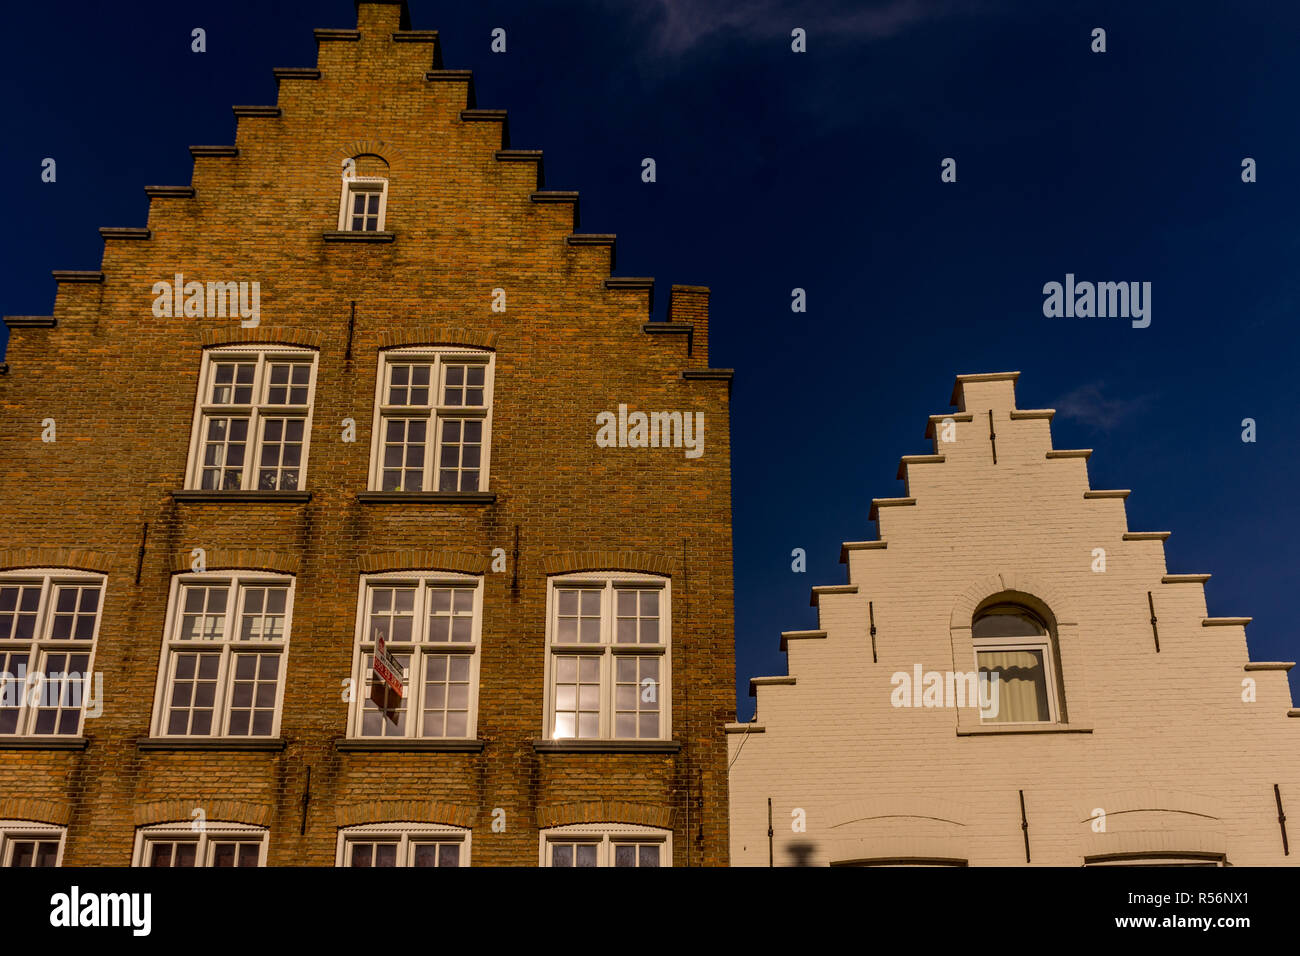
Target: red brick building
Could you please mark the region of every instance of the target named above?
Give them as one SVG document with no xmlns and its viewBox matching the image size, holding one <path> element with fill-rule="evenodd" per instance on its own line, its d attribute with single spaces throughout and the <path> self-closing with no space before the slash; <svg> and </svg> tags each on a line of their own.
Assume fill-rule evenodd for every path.
<svg viewBox="0 0 1300 956">
<path fill-rule="evenodd" d="M 674 285 L 667 322 L 650 322 L 654 280 L 612 277 L 614 236 L 577 233 L 578 194 L 544 190 L 541 152 L 510 148 L 505 111 L 477 109 L 469 72 L 443 69 L 437 33 L 410 29 L 405 3 L 360 2 L 356 30 L 319 30 L 316 67 L 277 70 L 278 104 L 238 108 L 234 146 L 195 146 L 192 184 L 152 188 L 147 228 L 107 228 L 100 271 L 55 273 L 59 288 L 51 317 L 6 317 L 12 335 L 0 388 L 0 667 L 0 853 L 5 864 L 726 865 L 728 852 L 725 723 L 734 713 L 728 372 L 708 368 L 708 290 Z M 399 697 L 371 667 L 381 638 L 401 675 Z"/>
</svg>

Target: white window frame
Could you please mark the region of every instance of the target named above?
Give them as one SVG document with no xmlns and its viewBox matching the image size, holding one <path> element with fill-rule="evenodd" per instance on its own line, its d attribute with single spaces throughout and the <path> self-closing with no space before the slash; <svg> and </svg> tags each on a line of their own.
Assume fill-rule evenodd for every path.
<svg viewBox="0 0 1300 956">
<path fill-rule="evenodd" d="M 544 705 L 542 738 L 550 740 L 656 741 L 664 742 L 672 739 L 672 609 L 670 577 L 637 572 L 605 571 L 556 575 L 548 578 L 546 605 L 546 656 L 544 674 Z M 599 655 L 601 690 L 599 733 L 597 737 L 555 737 L 556 656 Z M 656 691 L 659 705 L 659 737 L 615 737 L 615 660 L 622 655 L 653 655 L 659 658 L 659 685 Z M 568 588 L 591 588 L 593 584 L 602 586 L 601 611 L 601 639 L 599 643 L 558 643 L 556 623 L 558 610 L 557 590 Z M 659 589 L 659 642 L 655 644 L 619 644 L 615 642 L 616 591 L 624 589 Z"/>
<path fill-rule="evenodd" d="M 149 868 L 150 849 L 154 842 L 174 843 L 185 842 L 197 844 L 195 868 L 212 867 L 213 843 L 233 841 L 244 843 L 259 842 L 258 867 L 266 867 L 270 831 L 265 827 L 237 823 L 193 820 L 138 827 L 135 836 L 132 866 Z"/>
<path fill-rule="evenodd" d="M 367 842 L 396 837 L 398 845 L 396 867 L 413 867 L 414 850 L 417 845 L 427 843 L 460 843 L 459 867 L 471 866 L 471 851 L 472 829 L 449 825 L 402 821 L 358 825 L 338 830 L 336 853 L 336 866 L 349 868 L 349 849 L 354 842 Z"/>
<path fill-rule="evenodd" d="M 349 711 L 347 738 L 357 740 L 477 740 L 477 727 L 484 591 L 483 576 L 441 571 L 410 570 L 362 575 L 358 595 L 352 673 L 354 692 Z M 391 653 L 411 656 L 410 666 L 403 669 L 402 676 L 407 714 L 404 734 L 362 735 L 361 730 L 373 672 L 364 662 L 375 651 L 373 636 L 367 633 L 373 588 L 413 586 L 416 592 L 412 616 L 412 641 L 408 644 L 388 644 Z M 425 687 L 422 664 L 426 653 L 463 655 L 470 659 L 467 729 L 464 737 L 425 737 L 420 735 Z M 448 587 L 474 590 L 471 642 L 431 642 L 424 640 L 428 621 L 427 594 L 432 587 Z"/>
<path fill-rule="evenodd" d="M 384 232 L 386 225 L 386 211 L 389 179 L 383 177 L 363 176 L 343 177 L 337 230 L 347 232 Z M 351 200 L 355 192 L 375 192 L 374 186 L 379 186 L 380 198 L 376 230 L 355 230 L 351 228 Z"/>
<path fill-rule="evenodd" d="M 280 661 L 278 668 L 275 708 L 271 733 L 264 735 L 251 733 L 234 735 L 234 739 L 261 740 L 277 738 L 280 733 L 293 619 L 296 577 L 289 575 L 258 571 L 217 570 L 173 575 L 170 587 L 167 615 L 157 674 L 151 732 L 151 737 L 179 740 L 230 737 L 231 686 L 234 676 L 231 671 L 231 658 L 239 651 L 278 654 Z M 173 663 L 173 654 L 178 653 L 220 652 L 220 660 L 213 706 L 214 716 L 212 730 L 207 734 L 166 734 Z M 224 583 L 228 589 L 223 641 L 181 640 L 179 634 L 184 609 L 182 599 L 183 589 L 188 585 L 209 587 Z M 243 592 L 246 587 L 287 587 L 284 633 L 282 641 L 240 641 L 237 636 L 243 608 Z"/>
<path fill-rule="evenodd" d="M 79 737 L 84 731 L 87 688 L 92 686 L 96 651 L 106 595 L 107 575 L 70 569 L 52 568 L 31 568 L 0 573 L 0 586 L 39 586 L 41 590 L 33 638 L 17 640 L 0 639 L 0 670 L 4 670 L 7 655 L 15 651 L 26 651 L 28 659 L 26 674 L 44 673 L 46 657 L 51 653 L 85 653 L 89 657 L 81 688 L 80 714 L 75 732 L 36 733 L 36 719 L 50 689 L 42 683 L 37 706 L 31 706 L 30 699 L 37 689 L 32 683 L 17 684 L 17 674 L 13 674 L 9 692 L 19 697 L 19 714 L 14 732 L 0 734 L 0 739 L 27 736 L 57 739 Z M 56 639 L 51 636 L 55 613 L 52 600 L 55 588 L 61 586 L 98 588 L 99 594 L 91 639 Z M 67 694 L 67 684 L 59 690 Z"/>
<path fill-rule="evenodd" d="M 8 869 L 14 867 L 13 856 L 16 842 L 46 842 L 57 841 L 55 867 L 62 867 L 67 828 L 63 826 L 38 822 L 18 820 L 0 820 L 0 868 Z"/>
<path fill-rule="evenodd" d="M 597 867 L 612 867 L 614 858 L 613 844 L 618 843 L 649 843 L 660 845 L 660 867 L 672 867 L 672 830 L 622 823 L 602 823 L 597 824 L 573 824 L 541 829 L 539 836 L 540 866 L 546 868 L 552 867 L 550 848 L 553 843 L 594 843 L 598 846 L 597 855 Z"/>
<path fill-rule="evenodd" d="M 318 352 L 311 349 L 254 344 L 212 347 L 203 350 L 196 399 L 185 484 L 186 490 L 202 490 L 203 459 L 208 417 L 245 417 L 249 422 L 240 491 L 258 491 L 257 473 L 264 439 L 264 418 L 300 417 L 305 421 L 297 489 L 279 489 L 305 491 L 307 479 L 314 408 L 314 397 L 318 371 Z M 209 402 L 216 364 L 229 361 L 251 361 L 255 363 L 251 402 L 242 404 L 217 404 Z M 269 365 L 284 362 L 310 365 L 306 405 L 268 405 Z"/>
<path fill-rule="evenodd" d="M 372 491 L 383 491 L 385 420 L 391 418 L 422 420 L 427 423 L 421 491 L 438 492 L 441 448 L 441 423 L 448 419 L 481 418 L 483 427 L 478 487 L 469 491 L 485 492 L 489 490 L 495 359 L 495 354 L 492 350 L 454 347 L 402 347 L 382 350 L 378 356 L 368 489 Z M 426 406 L 386 404 L 390 366 L 422 362 L 432 363 L 430 404 Z M 449 364 L 481 364 L 485 366 L 484 406 L 452 406 L 440 404 L 444 394 L 444 367 Z"/>
<path fill-rule="evenodd" d="M 1060 722 L 1059 688 L 1057 682 L 1056 659 L 1052 629 L 1042 617 L 1028 608 L 1013 602 L 1006 602 L 989 606 L 1013 606 L 1044 628 L 1045 634 L 1038 637 L 1013 636 L 1005 637 L 972 637 L 975 663 L 975 674 L 979 674 L 979 660 L 981 652 L 1036 651 L 1042 653 L 1049 712 L 1049 719 L 1041 721 L 1004 721 L 980 717 L 981 724 L 992 726 L 1041 726 Z M 977 621 L 985 615 L 982 611 L 974 616 Z"/>
</svg>

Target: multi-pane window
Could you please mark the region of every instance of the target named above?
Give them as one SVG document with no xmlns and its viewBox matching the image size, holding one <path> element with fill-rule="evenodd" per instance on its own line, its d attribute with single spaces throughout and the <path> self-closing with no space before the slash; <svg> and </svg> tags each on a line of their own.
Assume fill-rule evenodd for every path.
<svg viewBox="0 0 1300 956">
<path fill-rule="evenodd" d="M 492 353 L 397 350 L 383 353 L 380 359 L 371 490 L 401 491 L 478 492 L 486 489 L 492 382 Z"/>
<path fill-rule="evenodd" d="M 543 830 L 541 837 L 541 865 L 546 867 L 671 867 L 671 833 L 665 830 L 622 824 L 579 824 Z"/>
<path fill-rule="evenodd" d="M 385 225 L 387 191 L 388 183 L 386 179 L 375 177 L 357 177 L 344 180 L 338 228 L 343 231 L 370 232 L 384 231 Z"/>
<path fill-rule="evenodd" d="M 620 573 L 601 575 L 582 575 L 551 580 L 549 592 L 547 727 L 544 735 L 554 739 L 666 739 L 669 735 L 669 651 L 670 645 L 669 580 Z"/>
<path fill-rule="evenodd" d="M 90 707 L 92 716 L 103 703 L 95 699 L 96 689 L 90 673 L 104 591 L 104 578 L 53 569 L 0 575 L 0 735 L 79 735 L 84 713 Z"/>
<path fill-rule="evenodd" d="M 64 827 L 48 824 L 14 820 L 0 821 L 0 867 L 54 867 L 60 865 L 63 843 L 66 832 Z"/>
<path fill-rule="evenodd" d="M 430 738 L 472 738 L 476 731 L 476 709 L 481 618 L 481 579 L 465 575 L 410 572 L 394 576 L 375 576 L 363 582 L 359 612 L 359 627 L 355 663 L 358 688 L 350 723 L 351 737 Z M 401 693 L 395 692 L 374 669 L 374 652 L 380 636 L 400 671 Z"/>
<path fill-rule="evenodd" d="M 204 353 L 187 487 L 202 490 L 298 490 L 304 487 L 308 438 L 310 430 L 316 361 L 314 353 L 303 352 L 225 348 Z"/>
<path fill-rule="evenodd" d="M 160 668 L 158 697 L 154 722 L 154 736 L 274 736 L 278 731 L 290 626 L 293 586 L 291 577 L 256 574 L 229 575 L 209 573 L 186 576 L 175 582 Z"/>
<path fill-rule="evenodd" d="M 267 829 L 248 825 L 205 821 L 200 828 L 189 821 L 143 828 L 137 832 L 136 865 L 147 867 L 255 867 L 264 865 L 267 842 Z"/>
<path fill-rule="evenodd" d="M 340 830 L 337 865 L 351 867 L 462 867 L 469 866 L 470 830 L 444 825 L 409 823 L 386 823 L 353 827 Z"/>
<path fill-rule="evenodd" d="M 990 706 L 981 708 L 982 721 L 1002 723 L 1053 722 L 1060 709 L 1056 696 L 1055 666 L 1050 632 L 1038 615 L 1018 605 L 1000 604 L 981 611 L 973 621 L 972 634 L 981 687 L 982 706 L 986 699 Z"/>
</svg>

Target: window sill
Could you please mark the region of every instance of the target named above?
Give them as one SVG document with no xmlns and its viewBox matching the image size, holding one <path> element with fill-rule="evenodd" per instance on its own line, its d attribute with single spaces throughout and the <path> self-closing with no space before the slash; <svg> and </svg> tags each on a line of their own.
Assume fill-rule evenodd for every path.
<svg viewBox="0 0 1300 956">
<path fill-rule="evenodd" d="M 557 739 L 533 739 L 533 747 L 536 753 L 675 753 L 681 751 L 681 742 L 671 740 Z"/>
<path fill-rule="evenodd" d="M 412 738 L 408 739 L 360 738 L 350 738 L 335 741 L 336 751 L 348 753 L 391 752 L 435 752 L 458 753 L 480 753 L 484 749 L 485 741 L 478 739 L 452 738 Z"/>
<path fill-rule="evenodd" d="M 327 242 L 380 243 L 392 243 L 395 238 L 395 233 L 388 231 L 363 231 L 331 230 L 322 233 L 322 238 Z"/>
<path fill-rule="evenodd" d="M 1046 723 L 1042 724 L 1019 724 L 1006 726 L 984 725 L 960 726 L 957 731 L 958 737 L 969 736 L 1024 734 L 1063 733 L 1083 733 L 1092 734 L 1093 728 L 1087 727 L 1055 723 Z"/>
<path fill-rule="evenodd" d="M 310 502 L 312 494 L 307 491 L 216 490 L 181 490 L 170 493 L 175 502 L 196 503 L 217 503 L 254 502 L 266 504 L 298 504 Z"/>
<path fill-rule="evenodd" d="M 430 492 L 366 491 L 357 493 L 357 500 L 364 504 L 402 503 L 419 504 L 495 504 L 496 494 L 488 492 Z"/>
<path fill-rule="evenodd" d="M 235 751 L 258 752 L 278 752 L 285 750 L 286 742 L 283 737 L 177 737 L 173 738 L 155 737 L 137 739 L 137 748 L 141 751 Z"/>
<path fill-rule="evenodd" d="M 31 735 L 27 736 L 0 736 L 0 750 L 85 750 L 90 740 L 83 736 L 43 735 Z"/>
</svg>

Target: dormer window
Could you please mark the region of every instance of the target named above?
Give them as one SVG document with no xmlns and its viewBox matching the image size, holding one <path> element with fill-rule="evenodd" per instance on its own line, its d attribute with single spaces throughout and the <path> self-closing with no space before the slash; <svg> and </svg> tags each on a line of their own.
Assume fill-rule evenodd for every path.
<svg viewBox="0 0 1300 956">
<path fill-rule="evenodd" d="M 343 180 L 342 196 L 338 227 L 340 231 L 367 232 L 384 232 L 388 181 L 379 177 L 356 177 Z"/>
</svg>

